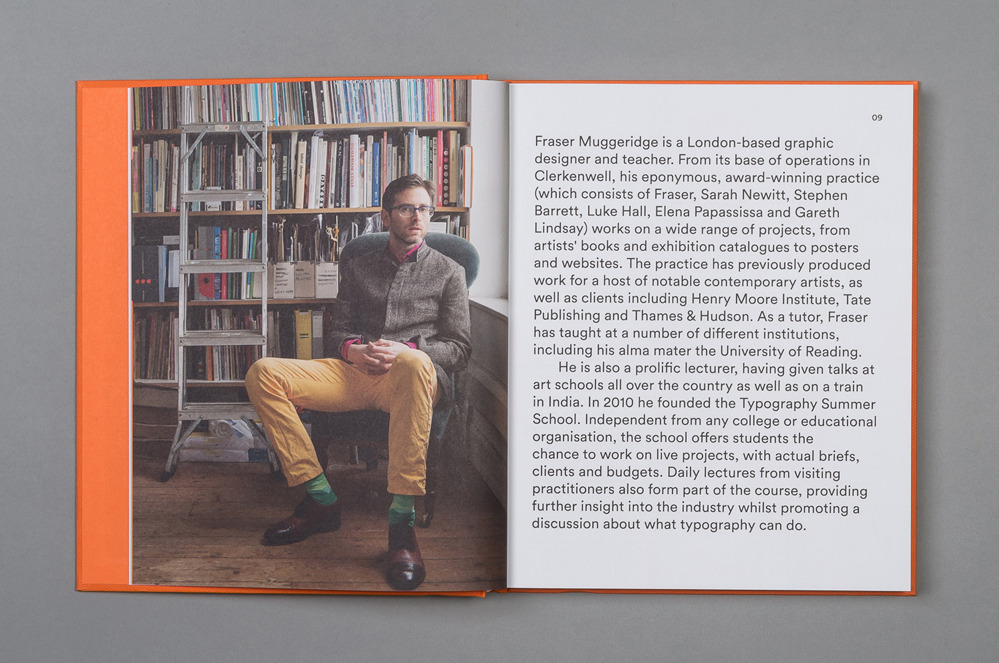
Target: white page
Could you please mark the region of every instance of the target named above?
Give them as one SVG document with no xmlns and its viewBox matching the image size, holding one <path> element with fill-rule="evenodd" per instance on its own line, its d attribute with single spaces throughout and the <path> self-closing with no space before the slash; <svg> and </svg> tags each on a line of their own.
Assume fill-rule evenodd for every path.
<svg viewBox="0 0 999 663">
<path fill-rule="evenodd" d="M 914 93 L 912 84 L 515 84 L 511 86 L 510 475 L 509 583 L 511 587 L 803 591 L 908 591 L 912 590 L 913 428 Z"/>
</svg>

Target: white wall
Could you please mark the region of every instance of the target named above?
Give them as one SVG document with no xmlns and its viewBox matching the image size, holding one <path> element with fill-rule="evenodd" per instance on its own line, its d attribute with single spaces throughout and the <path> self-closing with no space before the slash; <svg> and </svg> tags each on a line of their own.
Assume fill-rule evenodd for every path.
<svg viewBox="0 0 999 663">
<path fill-rule="evenodd" d="M 471 223 L 470 238 L 480 255 L 480 272 L 469 294 L 475 298 L 506 298 L 508 283 L 509 198 L 508 193 L 509 172 L 508 85 L 504 82 L 475 80 L 471 82 L 470 104 L 471 142 L 473 149 L 473 202 L 470 212 Z"/>
</svg>

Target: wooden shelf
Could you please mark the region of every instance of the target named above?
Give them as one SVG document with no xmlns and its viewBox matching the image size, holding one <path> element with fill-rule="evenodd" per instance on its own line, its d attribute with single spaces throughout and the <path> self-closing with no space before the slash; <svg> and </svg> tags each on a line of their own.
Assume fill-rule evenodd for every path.
<svg viewBox="0 0 999 663">
<path fill-rule="evenodd" d="M 131 212 L 132 220 L 175 220 L 179 218 L 179 212 Z"/>
<path fill-rule="evenodd" d="M 272 126 L 269 131 L 271 134 L 295 131 L 363 132 L 369 132 L 373 130 L 389 130 L 412 129 L 424 130 L 447 129 L 464 129 L 470 126 L 468 122 L 392 122 L 390 123 L 363 123 L 292 125 Z"/>
<path fill-rule="evenodd" d="M 173 129 L 157 129 L 139 130 L 133 129 L 131 133 L 133 139 L 136 138 L 142 139 L 147 138 L 165 138 L 180 137 L 180 128 L 175 128 Z"/>
<path fill-rule="evenodd" d="M 370 214 L 380 212 L 382 207 L 366 207 L 362 208 L 324 208 L 282 209 L 269 209 L 267 214 L 272 215 L 330 214 Z M 260 210 L 242 210 L 240 211 L 208 211 L 190 212 L 188 216 L 192 218 L 215 217 L 233 217 L 259 215 Z M 179 218 L 179 212 L 151 213 L 139 213 L 133 212 L 132 217 L 136 220 L 157 220 L 162 219 L 167 220 Z M 436 207 L 437 213 L 448 214 L 468 213 L 469 207 Z"/>
<path fill-rule="evenodd" d="M 466 129 L 471 125 L 467 122 L 391 122 L 389 123 L 358 123 L 336 124 L 278 125 L 270 125 L 269 133 L 273 134 L 297 131 L 306 131 L 313 132 L 317 131 L 332 132 L 369 132 L 375 130 L 403 130 L 408 129 L 429 130 L 451 130 Z M 176 137 L 180 135 L 180 129 L 164 129 L 160 130 L 132 130 L 132 138 L 161 138 Z M 215 124 L 228 124 L 223 121 Z"/>
<path fill-rule="evenodd" d="M 220 380 L 216 381 L 196 379 L 188 379 L 186 384 L 190 387 L 244 387 L 244 381 L 240 380 Z M 165 387 L 177 387 L 177 379 L 143 379 L 133 379 L 133 385 Z"/>
<path fill-rule="evenodd" d="M 223 300 L 199 300 L 187 301 L 188 308 L 201 307 L 260 306 L 261 299 L 234 300 L 230 299 Z M 308 305 L 312 306 L 334 304 L 336 299 L 301 298 L 295 299 L 276 299 L 268 297 L 268 307 L 281 306 L 291 307 Z M 177 308 L 178 302 L 133 302 L 133 309 Z"/>
<path fill-rule="evenodd" d="M 382 211 L 382 207 L 366 207 L 364 208 L 322 208 L 300 209 L 277 209 L 269 210 L 269 215 L 279 216 L 284 215 L 311 214 L 367 214 L 376 213 Z M 465 207 L 435 207 L 437 213 L 467 213 L 469 208 Z"/>
</svg>

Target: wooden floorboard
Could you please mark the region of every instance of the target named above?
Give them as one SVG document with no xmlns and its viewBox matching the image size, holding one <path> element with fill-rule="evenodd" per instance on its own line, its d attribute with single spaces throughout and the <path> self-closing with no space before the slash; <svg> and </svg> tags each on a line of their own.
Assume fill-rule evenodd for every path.
<svg viewBox="0 0 999 663">
<path fill-rule="evenodd" d="M 383 577 L 386 560 L 388 496 L 385 491 L 384 463 L 372 472 L 344 464 L 332 464 L 328 473 L 343 504 L 343 524 L 340 531 L 315 535 L 302 542 L 286 546 L 263 546 L 260 539 L 265 528 L 289 515 L 303 495 L 301 488 L 288 488 L 282 477 L 272 475 L 266 463 L 181 463 L 176 474 L 167 482 L 159 482 L 169 447 L 169 441 L 135 441 L 133 460 L 132 583 L 142 585 L 319 590 L 390 591 Z M 447 468 L 448 482 L 439 494 L 436 517 L 429 528 L 417 528 L 417 535 L 428 572 L 420 591 L 481 591 L 505 587 L 506 513 L 469 463 Z"/>
</svg>

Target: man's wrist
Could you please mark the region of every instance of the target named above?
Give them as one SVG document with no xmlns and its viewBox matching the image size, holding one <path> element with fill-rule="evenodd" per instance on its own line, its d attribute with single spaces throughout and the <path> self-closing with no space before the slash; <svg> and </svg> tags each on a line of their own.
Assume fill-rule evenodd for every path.
<svg viewBox="0 0 999 663">
<path fill-rule="evenodd" d="M 351 346 L 360 342 L 359 338 L 348 339 L 343 342 L 340 348 L 340 354 L 342 359 L 348 363 L 352 363 L 349 358 L 349 351 Z"/>
</svg>

